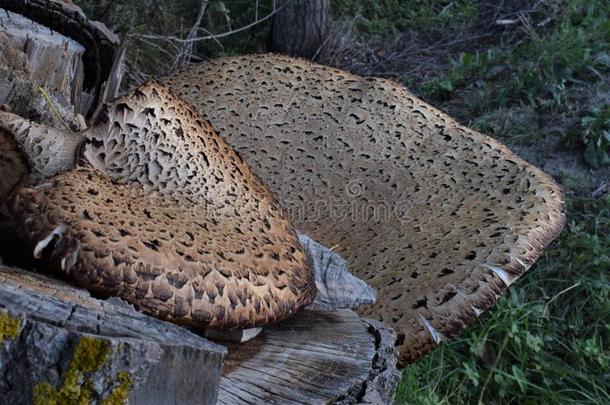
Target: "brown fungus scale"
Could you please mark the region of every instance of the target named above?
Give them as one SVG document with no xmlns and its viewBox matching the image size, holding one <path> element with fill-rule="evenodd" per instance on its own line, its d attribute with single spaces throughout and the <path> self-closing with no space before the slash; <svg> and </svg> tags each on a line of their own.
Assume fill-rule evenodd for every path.
<svg viewBox="0 0 610 405">
<path fill-rule="evenodd" d="M 378 302 L 359 311 L 386 322 L 396 328 L 402 365 L 428 352 L 444 338 L 455 336 L 482 312 L 492 306 L 500 294 L 535 262 L 545 248 L 559 233 L 565 221 L 563 194 L 554 180 L 518 157 L 500 142 L 467 128 L 412 95 L 404 87 L 385 79 L 359 77 L 336 69 L 278 55 L 256 55 L 220 59 L 192 67 L 165 79 L 168 86 L 180 97 L 192 103 L 263 178 L 287 210 L 294 213 L 295 226 L 326 246 L 337 246 L 335 250 L 349 261 L 350 270 L 378 290 Z"/>
<path fill-rule="evenodd" d="M 100 294 L 119 297 L 135 305 L 138 309 L 163 319 L 198 327 L 226 329 L 255 327 L 275 322 L 290 316 L 313 300 L 316 292 L 312 274 L 295 232 L 269 190 L 234 151 L 191 106 L 172 95 L 163 85 L 149 81 L 133 93 L 105 106 L 98 123 L 85 134 L 87 139 L 79 150 L 84 165 L 48 179 L 42 184 L 20 190 L 13 199 L 11 209 L 19 225 L 18 232 L 31 244 L 35 256 L 49 255 L 51 266 L 78 284 Z"/>
</svg>

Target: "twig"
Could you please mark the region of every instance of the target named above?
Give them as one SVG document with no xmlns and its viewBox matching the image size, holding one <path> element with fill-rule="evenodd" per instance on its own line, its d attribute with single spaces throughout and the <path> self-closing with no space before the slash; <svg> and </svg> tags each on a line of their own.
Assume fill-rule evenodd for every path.
<svg viewBox="0 0 610 405">
<path fill-rule="evenodd" d="M 555 301 L 558 297 L 571 290 L 579 286 L 580 286 L 581 282 L 579 280 L 578 282 L 571 286 L 561 291 L 550 299 L 546 304 L 543 313 L 543 317 L 546 317 L 550 304 Z"/>
<path fill-rule="evenodd" d="M 41 86 L 39 86 L 38 89 L 56 117 L 65 128 L 70 132 L 74 132 L 67 124 L 54 104 L 46 90 Z"/>
<path fill-rule="evenodd" d="M 143 38 L 157 40 L 162 40 L 171 41 L 179 43 L 183 43 L 196 42 L 213 39 L 224 38 L 249 29 L 269 19 L 282 9 L 289 3 L 285 3 L 280 7 L 275 9 L 267 15 L 247 25 L 233 30 L 218 34 L 214 34 L 200 37 L 183 39 L 175 36 L 151 35 L 149 34 L 140 36 Z"/>
<path fill-rule="evenodd" d="M 189 61 L 194 49 L 194 42 L 184 42 L 182 47 L 173 64 L 170 70 L 172 72 L 182 67 L 188 61 Z M 200 6 L 194 25 L 192 26 L 186 39 L 188 40 L 196 37 L 200 25 L 206 9 L 208 4 L 208 0 L 202 0 Z"/>
<path fill-rule="evenodd" d="M 608 191 L 608 188 L 609 184 L 605 181 L 603 181 L 597 189 L 592 192 L 591 197 L 593 198 L 597 198 L 601 197 L 604 193 Z"/>
<path fill-rule="evenodd" d="M 443 8 L 439 14 L 439 15 L 443 15 L 447 12 L 454 6 L 456 2 L 454 1 L 453 1 L 447 5 Z"/>
</svg>

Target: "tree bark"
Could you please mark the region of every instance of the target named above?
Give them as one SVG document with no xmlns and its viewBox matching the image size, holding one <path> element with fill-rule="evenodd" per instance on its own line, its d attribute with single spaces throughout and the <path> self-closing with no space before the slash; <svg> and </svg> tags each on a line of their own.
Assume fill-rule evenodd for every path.
<svg viewBox="0 0 610 405">
<path fill-rule="evenodd" d="M 293 0 L 288 3 L 273 17 L 272 38 L 272 51 L 298 57 L 312 58 L 315 56 L 322 45 L 326 37 L 331 15 L 330 0 Z"/>
</svg>

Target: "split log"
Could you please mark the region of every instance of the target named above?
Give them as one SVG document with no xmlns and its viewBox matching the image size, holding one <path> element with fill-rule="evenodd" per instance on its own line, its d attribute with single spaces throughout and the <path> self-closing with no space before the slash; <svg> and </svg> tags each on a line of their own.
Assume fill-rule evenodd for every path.
<svg viewBox="0 0 610 405">
<path fill-rule="evenodd" d="M 87 292 L 41 275 L 0 266 L 0 403 L 24 404 L 45 403 L 54 397 L 68 399 L 68 403 L 75 403 L 77 398 L 88 398 L 87 403 L 97 403 L 114 398 L 121 404 L 128 398 L 130 404 L 211 404 L 216 400 L 223 361 L 226 354 L 226 349 L 175 325 L 143 315 L 118 299 L 100 300 L 91 297 Z"/>
<path fill-rule="evenodd" d="M 345 309 L 331 312 L 307 310 L 286 321 L 265 329 L 261 335 L 247 343 L 229 345 L 229 351 L 220 384 L 218 404 L 262 404 L 287 403 L 310 404 L 333 403 L 347 404 L 366 403 L 384 404 L 390 403 L 400 376 L 396 368 L 396 356 L 394 350 L 395 336 L 391 329 L 378 322 L 360 319 L 353 311 Z"/>
</svg>

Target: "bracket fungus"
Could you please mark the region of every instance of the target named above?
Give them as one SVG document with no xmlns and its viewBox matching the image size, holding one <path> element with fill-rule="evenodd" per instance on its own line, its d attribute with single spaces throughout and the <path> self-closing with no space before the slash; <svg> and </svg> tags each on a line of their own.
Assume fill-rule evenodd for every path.
<svg viewBox="0 0 610 405">
<path fill-rule="evenodd" d="M 263 179 L 291 215 L 295 226 L 326 246 L 337 246 L 337 252 L 348 260 L 351 271 L 378 290 L 378 302 L 359 311 L 389 323 L 397 330 L 402 365 L 428 352 L 444 338 L 454 336 L 482 312 L 492 306 L 500 294 L 535 262 L 545 247 L 558 235 L 565 221 L 563 195 L 557 184 L 542 172 L 516 156 L 504 145 L 464 126 L 410 94 L 405 88 L 389 80 L 360 77 L 329 67 L 277 55 L 257 55 L 219 59 L 186 69 L 164 80 L 176 95 L 194 104 Z"/>
<path fill-rule="evenodd" d="M 32 246 L 35 256 L 47 256 L 51 268 L 64 274 L 79 285 L 106 296 L 117 296 L 131 303 L 144 312 L 166 320 L 202 328 L 222 329 L 249 328 L 268 324 L 286 318 L 313 301 L 315 288 L 311 269 L 294 230 L 270 191 L 235 152 L 193 108 L 156 82 L 148 82 L 132 93 L 104 106 L 96 123 L 86 132 L 77 157 L 82 165 L 21 189 L 13 197 L 9 207 L 17 225 L 17 232 Z"/>
</svg>

